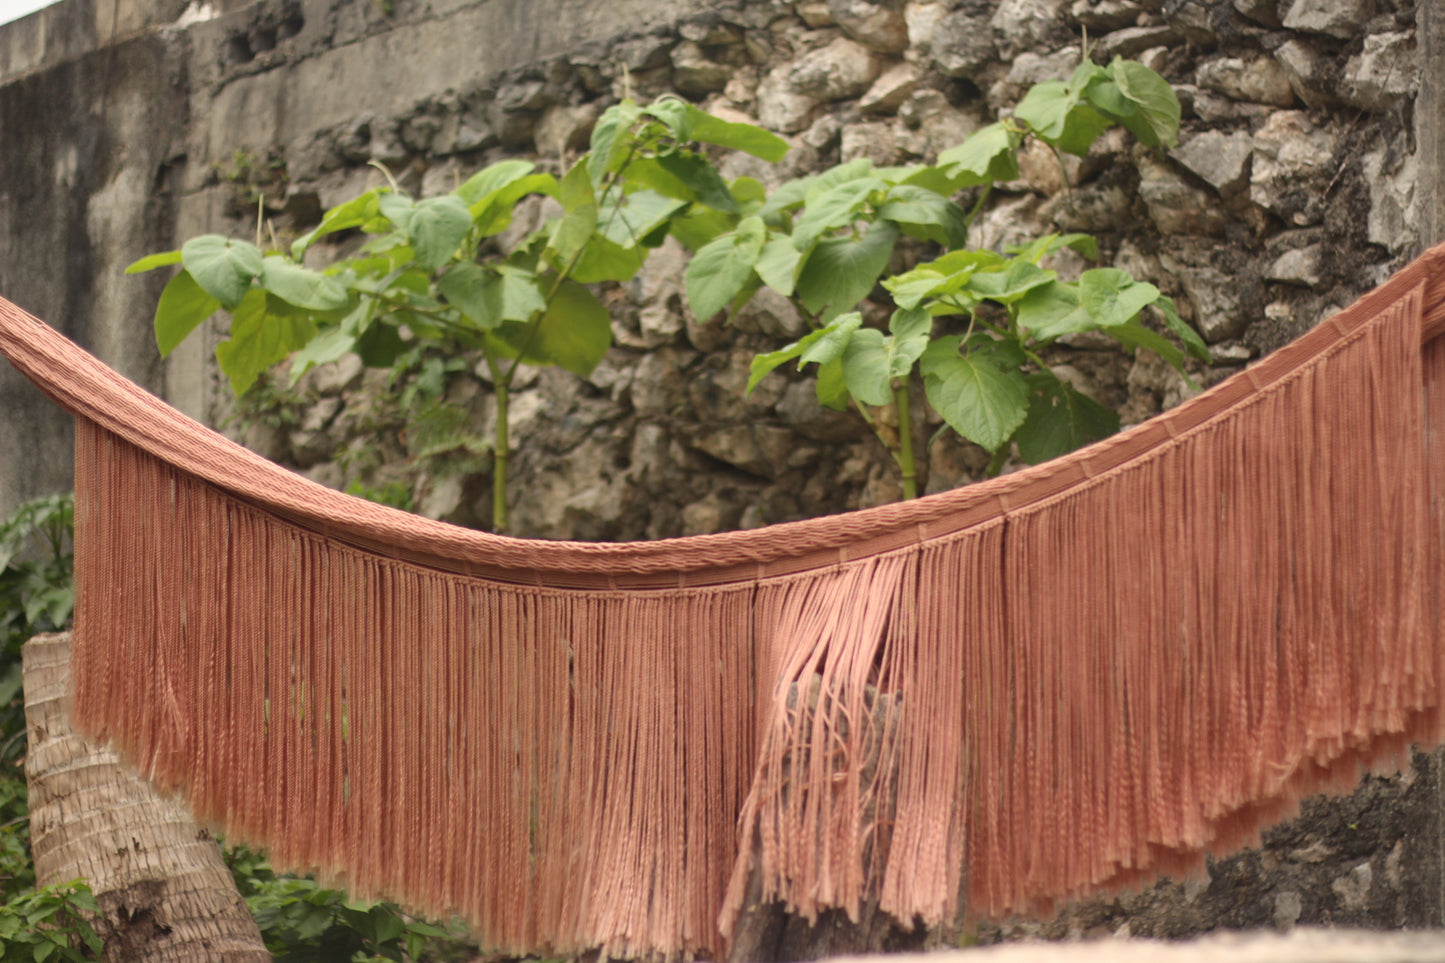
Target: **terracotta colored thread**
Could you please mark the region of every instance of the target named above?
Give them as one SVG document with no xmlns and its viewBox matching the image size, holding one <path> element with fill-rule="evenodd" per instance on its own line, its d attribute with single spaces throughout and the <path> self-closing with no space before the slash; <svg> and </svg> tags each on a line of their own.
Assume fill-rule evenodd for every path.
<svg viewBox="0 0 1445 963">
<path fill-rule="evenodd" d="M 724 953 L 749 878 L 808 918 L 832 906 L 854 915 L 867 899 L 902 919 L 1049 911 L 1059 900 L 1199 867 L 1204 854 L 1241 846 L 1315 789 L 1349 785 L 1362 767 L 1394 765 L 1411 742 L 1440 742 L 1445 671 L 1445 338 L 1444 252 L 1437 248 L 1324 326 L 1161 418 L 1052 463 L 914 502 L 748 532 L 618 545 L 523 541 L 456 529 L 324 490 L 235 446 L 130 384 L 35 319 L 0 300 L 0 351 L 77 419 L 77 614 L 72 656 L 77 724 L 112 741 L 162 788 L 183 791 L 202 821 L 269 850 L 277 864 L 343 882 L 357 897 L 392 896 L 419 913 L 463 913 L 486 944 L 507 955 L 574 955 L 595 947 L 617 957 Z"/>
</svg>

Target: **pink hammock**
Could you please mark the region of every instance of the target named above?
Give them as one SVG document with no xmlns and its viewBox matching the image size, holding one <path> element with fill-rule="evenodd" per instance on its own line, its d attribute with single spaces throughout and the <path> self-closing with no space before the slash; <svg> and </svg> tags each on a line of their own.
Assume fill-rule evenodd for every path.
<svg viewBox="0 0 1445 963">
<path fill-rule="evenodd" d="M 486 944 L 509 954 L 722 955 L 749 875 L 805 917 L 874 900 L 895 917 L 934 925 L 954 916 L 1046 911 L 1055 901 L 1199 865 L 1204 852 L 1239 847 L 1317 788 L 1353 784 L 1362 766 L 1392 764 L 1412 741 L 1440 742 L 1445 366 L 1445 249 L 1434 249 L 1343 313 L 1239 375 L 1147 424 L 1043 466 L 917 501 L 744 532 L 621 545 L 526 541 L 455 528 L 332 492 L 275 466 L 172 410 L 24 312 L 0 300 L 0 352 L 77 419 L 75 722 L 116 745 L 163 789 L 182 791 L 202 821 L 268 850 L 275 864 L 345 883 L 356 897 L 389 896 L 422 913 L 463 913 Z"/>
</svg>

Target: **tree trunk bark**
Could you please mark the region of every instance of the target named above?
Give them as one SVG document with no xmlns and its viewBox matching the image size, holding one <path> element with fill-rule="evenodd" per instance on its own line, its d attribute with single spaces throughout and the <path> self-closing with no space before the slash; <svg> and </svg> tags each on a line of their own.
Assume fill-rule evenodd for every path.
<svg viewBox="0 0 1445 963">
<path fill-rule="evenodd" d="M 23 647 L 23 666 L 29 748 L 25 766 L 29 786 L 31 846 L 39 886 L 83 878 L 89 882 L 103 915 L 94 925 L 106 944 L 105 959 L 130 963 L 173 963 L 177 961 L 271 961 L 258 930 L 211 835 L 197 825 L 180 800 L 162 798 L 150 784 L 121 763 L 117 755 L 72 731 L 64 703 L 68 697 L 69 633 L 38 636 Z"/>
</svg>

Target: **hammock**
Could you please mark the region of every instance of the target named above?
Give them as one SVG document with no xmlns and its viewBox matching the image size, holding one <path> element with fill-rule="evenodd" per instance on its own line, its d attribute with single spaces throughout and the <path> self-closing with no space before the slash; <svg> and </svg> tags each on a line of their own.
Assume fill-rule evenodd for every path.
<svg viewBox="0 0 1445 963">
<path fill-rule="evenodd" d="M 421 913 L 462 913 L 486 944 L 510 955 L 722 956 L 751 874 L 798 915 L 874 904 L 903 921 L 1042 912 L 1061 900 L 1201 866 L 1203 853 L 1244 845 L 1313 790 L 1353 785 L 1362 766 L 1395 765 L 1411 742 L 1441 741 L 1442 480 L 1445 476 L 1445 248 L 1437 248 L 1301 339 L 1163 416 L 1049 464 L 917 501 L 748 531 L 622 545 L 529 541 L 459 529 L 329 491 L 240 448 L 131 384 L 36 319 L 0 300 L 0 352 L 77 420 L 75 723 L 115 744 L 163 790 L 183 792 L 200 821 L 267 850 L 275 864 L 345 884 L 357 898 L 388 896 Z"/>
</svg>

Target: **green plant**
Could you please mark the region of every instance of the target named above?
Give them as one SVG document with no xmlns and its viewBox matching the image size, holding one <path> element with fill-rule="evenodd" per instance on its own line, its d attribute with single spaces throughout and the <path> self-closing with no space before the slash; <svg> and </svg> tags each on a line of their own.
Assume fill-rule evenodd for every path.
<svg viewBox="0 0 1445 963">
<path fill-rule="evenodd" d="M 85 961 L 100 959 L 104 944 L 88 920 L 98 913 L 98 907 L 88 885 L 82 879 L 54 885 L 13 897 L 0 907 L 0 963 L 44 963 L 49 960 Z"/>
<path fill-rule="evenodd" d="M 244 848 L 227 849 L 226 856 L 238 886 L 260 928 L 267 948 L 277 960 L 298 963 L 345 963 L 375 960 L 427 960 L 436 963 L 474 958 L 477 948 L 460 929 L 414 919 L 392 904 L 351 900 L 343 891 L 323 886 L 310 879 L 276 875 L 262 856 Z"/>
<path fill-rule="evenodd" d="M 499 162 L 475 174 L 449 194 L 415 201 L 391 181 L 326 212 L 319 225 L 282 252 L 212 234 L 191 238 L 179 250 L 149 256 L 129 266 L 128 273 L 181 264 L 159 299 L 155 317 L 157 343 L 164 356 L 217 309 L 231 314 L 230 338 L 217 347 L 217 359 L 239 395 L 271 366 L 292 355 L 292 381 L 311 367 L 354 351 L 368 365 L 389 367 L 420 342 L 447 358 L 463 351 L 479 352 L 493 383 L 497 428 L 491 445 L 494 529 L 507 528 L 506 484 L 511 448 L 509 395 L 519 365 L 557 366 L 582 376 L 591 372 L 611 345 L 610 313 L 585 285 L 629 280 L 675 224 L 706 231 L 710 215 L 726 216 L 761 198 L 762 188 L 746 178 L 729 186 L 692 142 L 710 143 L 777 159 L 787 146 L 760 128 L 721 121 L 676 98 L 665 98 L 645 108 L 626 100 L 605 112 L 594 129 L 590 150 L 559 179 L 520 159 Z M 551 196 L 561 212 L 505 252 L 491 241 L 511 224 L 516 205 L 531 193 Z M 322 236 L 355 229 L 369 236 L 359 254 L 317 272 L 302 263 L 308 249 Z"/>
<path fill-rule="evenodd" d="M 30 500 L 17 507 L 0 525 L 0 898 L 17 899 L 36 883 L 28 849 L 28 806 L 25 779 L 20 767 L 26 747 L 23 695 L 21 689 L 21 646 L 37 633 L 63 630 L 69 623 L 74 600 L 71 579 L 70 535 L 73 528 L 73 500 L 70 494 L 56 494 Z"/>
<path fill-rule="evenodd" d="M 1030 136 L 1061 152 L 1084 155 L 1103 130 L 1120 123 L 1148 146 L 1170 145 L 1178 139 L 1179 103 L 1167 82 L 1145 66 L 1116 58 L 1107 68 L 1086 60 L 1068 82 L 1052 81 L 1033 86 L 1010 116 L 981 129 L 930 165 L 880 169 L 864 158 L 782 185 L 758 207 L 700 246 L 687 271 L 688 298 L 699 319 L 738 309 L 764 285 L 793 300 L 815 329 L 794 344 L 755 357 L 748 389 L 786 361 L 817 365 L 817 397 L 835 410 L 853 405 L 892 453 L 902 473 L 905 498 L 917 494 L 911 399 L 917 370 L 928 402 L 952 429 L 992 453 L 995 473 L 1014 444 L 1024 462 L 1041 462 L 1118 431 L 1118 416 L 1055 375 L 1040 353 L 1063 335 L 1100 330 L 1131 350 L 1147 347 L 1184 372 L 1185 352 L 1208 361 L 1207 347 L 1158 288 L 1111 267 L 1086 271 L 1075 281 L 1065 281 L 1042 263 L 1065 246 L 1095 261 L 1097 244 L 1085 234 L 1049 235 L 1003 253 L 968 247 L 970 230 L 996 184 L 1018 178 L 1018 152 Z M 946 253 L 897 275 L 884 274 L 904 237 L 936 244 Z M 867 325 L 858 307 L 880 282 L 895 304 L 885 330 Z M 1142 322 L 1150 309 L 1180 341 L 1184 351 Z M 968 211 L 952 199 L 964 189 L 975 193 Z"/>
</svg>

